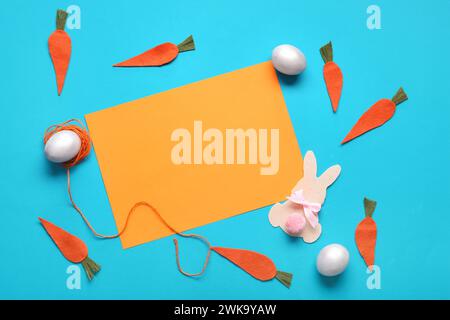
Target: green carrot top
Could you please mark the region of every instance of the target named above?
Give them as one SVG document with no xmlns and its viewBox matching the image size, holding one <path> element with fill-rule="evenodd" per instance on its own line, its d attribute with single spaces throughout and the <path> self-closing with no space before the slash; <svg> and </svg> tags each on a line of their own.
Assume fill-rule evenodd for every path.
<svg viewBox="0 0 450 320">
<path fill-rule="evenodd" d="M 330 40 L 330 42 L 321 48 L 320 47 L 320 52 L 325 63 L 333 61 L 333 52 L 332 43 Z"/>
<path fill-rule="evenodd" d="M 64 30 L 68 15 L 69 14 L 65 11 L 60 9 L 58 10 L 57 11 L 56 22 L 56 26 L 57 30 Z"/>
<path fill-rule="evenodd" d="M 366 217 L 372 217 L 372 216 L 377 204 L 376 201 L 371 200 L 367 198 L 364 198 L 364 203 L 365 213 Z"/>
<path fill-rule="evenodd" d="M 179 52 L 183 52 L 193 50 L 195 50 L 195 45 L 194 40 L 192 35 L 189 36 L 189 37 L 185 39 L 182 43 L 178 44 L 177 46 L 179 50 Z"/>
<path fill-rule="evenodd" d="M 407 100 L 408 98 L 402 87 L 397 91 L 397 92 L 393 98 L 392 99 L 393 102 L 397 105 L 398 105 Z"/>
</svg>

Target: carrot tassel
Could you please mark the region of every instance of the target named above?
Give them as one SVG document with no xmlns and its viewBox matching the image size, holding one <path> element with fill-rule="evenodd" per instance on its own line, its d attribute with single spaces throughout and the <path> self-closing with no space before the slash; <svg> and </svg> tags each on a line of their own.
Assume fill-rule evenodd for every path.
<svg viewBox="0 0 450 320">
<path fill-rule="evenodd" d="M 334 113 L 337 111 L 340 98 L 343 86 L 343 75 L 339 67 L 333 60 L 333 52 L 332 43 L 330 42 L 324 46 L 319 50 L 325 63 L 323 70 L 324 79 L 326 84 L 327 89 L 331 102 Z"/>
<path fill-rule="evenodd" d="M 275 277 L 278 280 L 284 285 L 288 288 L 290 288 L 293 276 L 291 273 L 289 273 L 281 271 L 277 271 L 277 273 Z"/>
<path fill-rule="evenodd" d="M 81 263 L 86 273 L 89 280 L 92 280 L 95 274 L 100 271 L 101 267 L 91 259 L 88 256 L 88 249 L 85 243 L 80 239 L 71 234 L 50 222 L 40 218 L 39 219 L 47 233 L 52 239 L 60 251 L 66 259 L 74 263 Z"/>
<path fill-rule="evenodd" d="M 367 266 L 371 271 L 374 264 L 375 256 L 375 250 L 377 234 L 377 226 L 375 222 L 372 218 L 372 216 L 376 206 L 376 202 L 365 198 L 364 199 L 365 214 L 366 216 L 358 225 L 355 232 L 355 240 L 357 247 Z"/>
<path fill-rule="evenodd" d="M 272 260 L 266 256 L 259 253 L 247 250 L 218 247 L 212 247 L 211 249 L 220 255 L 232 262 L 246 272 L 255 278 L 261 281 L 268 281 L 275 278 L 282 282 L 286 287 L 290 287 L 292 279 L 292 274 L 280 271 L 277 271 L 276 267 Z"/>
<path fill-rule="evenodd" d="M 391 100 L 387 99 L 382 99 L 377 102 L 365 112 L 340 144 L 344 144 L 361 135 L 371 130 L 381 126 L 393 117 L 396 109 L 396 106 L 407 100 L 408 98 L 406 94 L 403 90 L 401 87 L 396 94 Z"/>
<path fill-rule="evenodd" d="M 56 76 L 58 95 L 61 95 L 63 88 L 67 72 L 69 65 L 71 54 L 71 40 L 68 34 L 64 30 L 68 14 L 63 10 L 57 10 L 56 25 L 56 30 L 49 36 L 48 43 L 49 53 L 51 57 L 53 64 Z"/>
<path fill-rule="evenodd" d="M 191 35 L 178 45 L 171 43 L 167 42 L 157 46 L 145 52 L 134 57 L 119 63 L 112 66 L 116 67 L 138 67 L 161 66 L 167 64 L 174 60 L 180 52 L 195 50 L 195 45 L 193 37 Z"/>
</svg>

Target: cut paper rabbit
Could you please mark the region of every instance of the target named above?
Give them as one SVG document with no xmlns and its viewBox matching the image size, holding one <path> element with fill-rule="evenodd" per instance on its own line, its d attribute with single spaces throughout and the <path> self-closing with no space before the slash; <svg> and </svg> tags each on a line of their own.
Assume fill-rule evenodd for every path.
<svg viewBox="0 0 450 320">
<path fill-rule="evenodd" d="M 319 213 L 326 196 L 326 189 L 340 176 L 341 168 L 338 164 L 329 168 L 319 177 L 317 177 L 317 164 L 315 156 L 312 151 L 308 151 L 305 156 L 304 161 L 304 176 L 298 182 L 292 190 L 291 194 L 283 204 L 278 203 L 273 206 L 269 213 L 269 220 L 273 227 L 279 227 L 290 236 L 303 238 L 304 242 L 309 243 L 313 243 L 320 237 L 322 230 L 321 224 L 319 222 Z"/>
</svg>

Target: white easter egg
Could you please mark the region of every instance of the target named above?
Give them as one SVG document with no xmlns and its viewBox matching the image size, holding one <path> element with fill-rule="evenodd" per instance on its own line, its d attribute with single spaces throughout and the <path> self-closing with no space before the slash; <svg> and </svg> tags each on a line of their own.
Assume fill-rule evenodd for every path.
<svg viewBox="0 0 450 320">
<path fill-rule="evenodd" d="M 339 244 L 331 244 L 326 246 L 319 252 L 316 263 L 317 269 L 321 275 L 329 277 L 336 276 L 342 273 L 346 268 L 348 264 L 349 260 L 349 253 L 347 249 L 343 246 Z"/>
<path fill-rule="evenodd" d="M 72 159 L 79 153 L 81 146 L 81 140 L 79 136 L 74 132 L 69 130 L 62 130 L 52 135 L 48 141 L 46 142 L 44 151 L 46 156 L 49 161 L 56 163 L 63 163 L 68 161 Z"/>
<path fill-rule="evenodd" d="M 275 69 L 284 74 L 289 75 L 297 75 L 301 73 L 305 70 L 306 66 L 306 59 L 303 53 L 299 49 L 294 46 L 288 44 L 284 44 L 278 46 L 273 49 L 272 56 L 272 62 Z"/>
</svg>

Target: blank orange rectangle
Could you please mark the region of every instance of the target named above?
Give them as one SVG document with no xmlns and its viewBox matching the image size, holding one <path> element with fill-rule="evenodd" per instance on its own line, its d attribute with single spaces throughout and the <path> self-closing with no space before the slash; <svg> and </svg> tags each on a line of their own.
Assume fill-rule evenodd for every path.
<svg viewBox="0 0 450 320">
<path fill-rule="evenodd" d="M 136 202 L 146 201 L 155 206 L 169 223 L 178 230 L 183 231 L 227 218 L 283 200 L 302 175 L 302 158 L 295 134 L 285 104 L 276 73 L 269 61 L 260 64 L 167 91 L 86 115 L 88 125 L 106 189 L 118 229 L 122 228 L 129 210 Z M 201 121 L 203 133 L 212 128 L 224 133 L 229 129 L 254 129 L 257 133 L 261 129 L 279 129 L 279 166 L 275 175 L 261 175 L 262 163 L 249 163 L 250 140 L 246 140 L 246 162 L 242 164 L 175 164 L 172 158 L 172 150 L 177 143 L 171 139 L 173 131 L 185 127 L 194 137 L 194 122 Z M 140 208 L 131 219 L 127 230 L 121 237 L 123 247 L 127 248 L 170 235 L 170 231 L 148 209 Z M 201 140 L 197 146 L 204 147 L 209 143 Z"/>
</svg>

